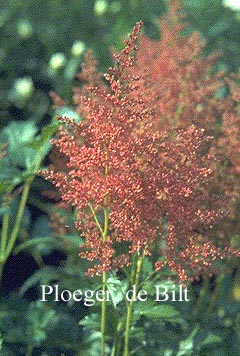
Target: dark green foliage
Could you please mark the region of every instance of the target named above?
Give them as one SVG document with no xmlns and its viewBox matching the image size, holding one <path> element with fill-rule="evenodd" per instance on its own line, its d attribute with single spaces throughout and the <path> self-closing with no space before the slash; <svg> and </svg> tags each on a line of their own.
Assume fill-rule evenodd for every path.
<svg viewBox="0 0 240 356">
<path fill-rule="evenodd" d="M 29 1 L 2 1 L 0 6 L 1 13 L 0 22 L 1 40 L 0 65 L 1 77 L 0 81 L 1 91 L 1 110 L 2 124 L 11 119 L 24 119 L 28 118 L 39 121 L 48 119 L 50 103 L 48 92 L 54 90 L 70 101 L 72 82 L 82 60 L 82 47 L 76 49 L 76 41 L 83 41 L 87 48 L 92 48 L 100 63 L 100 68 L 106 70 L 110 62 L 110 54 L 108 48 L 113 46 L 118 49 L 122 46 L 122 39 L 141 18 L 144 22 L 144 31 L 153 38 L 159 38 L 159 30 L 156 21 L 166 8 L 165 2 L 158 0 L 144 0 L 98 1 L 97 7 L 95 1 L 73 0 L 65 2 L 59 0 Z M 197 1 L 185 0 L 183 4 L 189 16 L 193 29 L 199 30 L 208 41 L 208 51 L 219 50 L 224 51 L 224 60 L 220 63 L 226 70 L 236 70 L 239 65 L 240 42 L 239 35 L 239 17 L 231 10 L 223 6 L 221 0 L 210 2 L 206 0 Z"/>
</svg>

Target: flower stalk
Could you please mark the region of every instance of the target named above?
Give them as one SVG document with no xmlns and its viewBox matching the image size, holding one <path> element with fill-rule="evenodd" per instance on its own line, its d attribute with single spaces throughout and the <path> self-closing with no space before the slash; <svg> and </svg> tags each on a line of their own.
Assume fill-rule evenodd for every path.
<svg viewBox="0 0 240 356">
<path fill-rule="evenodd" d="M 106 318 L 107 304 L 106 300 L 107 282 L 107 272 L 103 270 L 102 277 L 102 288 L 104 297 L 101 306 L 101 356 L 105 356 L 106 354 L 106 350 L 105 352 L 106 346 Z M 104 213 L 104 229 L 102 234 L 102 238 L 103 242 L 105 242 L 107 237 L 109 224 L 109 216 L 107 206 L 107 197 L 105 197 L 104 204 L 105 202 Z"/>
<path fill-rule="evenodd" d="M 103 272 L 102 277 L 102 288 L 104 296 L 103 300 L 101 303 L 101 356 L 106 356 L 106 344 L 106 313 L 107 307 L 106 302 L 105 293 L 107 289 L 107 273 L 105 272 Z"/>
<path fill-rule="evenodd" d="M 24 185 L 22 194 L 17 214 L 13 229 L 10 235 L 8 243 L 5 252 L 5 258 L 7 259 L 8 257 L 11 253 L 15 243 L 20 227 L 25 208 L 28 198 L 29 193 L 33 178 L 32 177 L 28 179 L 27 179 Z"/>
<path fill-rule="evenodd" d="M 18 210 L 12 231 L 8 236 L 9 229 L 10 217 L 10 213 L 6 212 L 3 217 L 2 230 L 1 234 L 0 255 L 0 285 L 1 285 L 4 266 L 8 258 L 12 251 L 16 241 L 19 231 L 24 211 L 28 198 L 31 185 L 33 178 L 29 177 L 24 184 L 24 185 Z"/>
<path fill-rule="evenodd" d="M 130 330 L 132 322 L 132 318 L 134 309 L 134 302 L 135 304 L 134 296 L 132 296 L 132 298 L 127 307 L 127 312 L 126 323 L 125 332 L 124 347 L 124 351 L 123 356 L 130 356 L 129 346 L 130 338 Z M 136 289 L 136 292 L 138 292 L 139 285 L 142 267 L 145 256 L 145 252 L 143 249 L 142 255 L 138 258 L 137 262 L 133 267 L 135 277 L 133 286 L 134 285 Z"/>
</svg>

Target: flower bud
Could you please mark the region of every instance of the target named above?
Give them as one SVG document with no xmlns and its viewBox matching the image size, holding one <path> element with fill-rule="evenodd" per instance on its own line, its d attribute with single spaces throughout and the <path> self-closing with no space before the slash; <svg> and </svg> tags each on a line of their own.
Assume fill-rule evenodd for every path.
<svg viewBox="0 0 240 356">
<path fill-rule="evenodd" d="M 49 67 L 53 70 L 58 70 L 64 66 L 66 62 L 66 58 L 64 53 L 60 53 L 60 52 L 52 55 L 49 62 Z"/>
<path fill-rule="evenodd" d="M 108 4 L 105 0 L 96 0 L 95 3 L 94 7 L 94 11 L 97 16 L 101 16 L 105 14 L 107 10 Z"/>
<path fill-rule="evenodd" d="M 33 31 L 33 28 L 31 24 L 28 20 L 20 20 L 17 27 L 17 31 L 20 37 L 24 38 L 28 38 L 32 35 Z"/>
<path fill-rule="evenodd" d="M 83 54 L 86 49 L 86 46 L 84 42 L 80 40 L 76 40 L 73 44 L 71 50 L 72 55 L 75 57 L 79 57 Z"/>
<path fill-rule="evenodd" d="M 30 97 L 33 92 L 34 89 L 34 85 L 32 80 L 31 77 L 25 77 L 17 79 L 14 85 L 14 89 L 13 89 L 16 95 L 16 96 L 20 96 L 20 97 L 25 99 Z"/>
<path fill-rule="evenodd" d="M 24 77 L 16 80 L 12 88 L 9 93 L 8 97 L 11 102 L 18 107 L 22 108 L 25 104 L 28 99 L 30 98 L 33 93 L 34 89 L 34 85 L 32 80 L 31 77 Z"/>
</svg>

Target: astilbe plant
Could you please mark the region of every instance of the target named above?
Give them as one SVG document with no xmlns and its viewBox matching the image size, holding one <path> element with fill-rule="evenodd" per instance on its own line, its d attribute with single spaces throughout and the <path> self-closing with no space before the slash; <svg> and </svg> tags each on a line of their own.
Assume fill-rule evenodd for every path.
<svg viewBox="0 0 240 356">
<path fill-rule="evenodd" d="M 235 82 L 238 78 L 235 74 L 230 80 L 223 71 L 216 71 L 216 65 L 221 53 L 203 56 L 202 52 L 205 46 L 205 41 L 201 39 L 199 33 L 195 32 L 187 36 L 182 36 L 182 32 L 188 28 L 184 13 L 179 1 L 169 2 L 169 11 L 159 22 L 161 37 L 160 41 L 152 40 L 145 36 L 141 36 L 135 65 L 131 69 L 131 73 L 137 73 L 145 78 L 144 91 L 151 107 L 157 114 L 158 118 L 154 123 L 158 130 L 164 129 L 168 130 L 172 127 L 187 127 L 194 125 L 199 128 L 205 128 L 205 133 L 214 137 L 211 143 L 211 149 L 219 159 L 215 164 L 215 169 L 219 172 L 213 181 L 212 190 L 225 194 L 225 204 L 227 204 L 229 213 L 222 222 L 218 234 L 228 236 L 230 231 L 234 234 L 239 234 L 238 216 L 240 195 L 239 185 L 239 156 L 239 142 L 240 129 L 239 102 L 240 98 L 239 87 Z M 229 93 L 223 97 L 220 93 L 225 90 Z"/>
<path fill-rule="evenodd" d="M 81 248 L 80 256 L 92 262 L 92 267 L 87 270 L 88 276 L 102 275 L 102 290 L 107 291 L 107 272 L 131 266 L 132 271 L 129 283 L 138 287 L 140 282 L 142 265 L 146 256 L 156 256 L 155 264 L 157 272 L 167 265 L 181 281 L 192 280 L 198 276 L 212 274 L 216 271 L 215 260 L 230 255 L 237 255 L 223 238 L 215 244 L 209 231 L 225 214 L 221 206 L 221 201 L 213 202 L 212 181 L 216 178 L 213 170 L 216 160 L 213 154 L 208 153 L 208 149 L 215 140 L 205 132 L 213 132 L 213 123 L 226 105 L 215 97 L 216 90 L 220 88 L 219 78 L 223 75 L 218 73 L 211 77 L 209 71 L 217 57 L 197 58 L 202 48 L 195 34 L 187 38 L 180 37 L 181 26 L 175 10 L 171 8 L 171 19 L 165 17 L 161 42 L 154 42 L 140 35 L 141 22 L 137 23 L 121 52 L 113 55 L 115 64 L 103 78 L 97 73 L 95 60 L 90 52 L 87 56 L 88 61 L 79 77 L 83 84 L 82 88 L 74 88 L 74 100 L 77 111 L 84 119 L 77 123 L 72 118 L 58 117 L 62 123 L 57 136 L 53 143 L 67 162 L 65 167 L 58 169 L 53 165 L 52 169 L 41 173 L 51 180 L 60 192 L 63 200 L 76 208 L 77 214 L 76 226 L 85 241 Z M 127 304 L 124 356 L 129 356 L 129 336 L 134 300 Z M 105 356 L 106 301 L 102 301 L 101 321 L 101 353 Z M 54 94 L 56 105 L 63 102 Z M 136 45 L 140 38 L 140 50 Z"/>
<path fill-rule="evenodd" d="M 156 124 L 167 129 L 171 126 L 182 126 L 186 127 L 192 124 L 205 129 L 212 133 L 214 129 L 214 125 L 218 117 L 222 114 L 224 106 L 222 101 L 216 97 L 216 91 L 222 87 L 222 78 L 224 73 L 220 71 L 213 73 L 213 67 L 220 55 L 219 53 L 206 56 L 202 56 L 202 51 L 205 45 L 205 41 L 200 38 L 199 32 L 194 32 L 187 36 L 183 36 L 182 32 L 186 29 L 187 25 L 184 21 L 185 17 L 179 1 L 170 2 L 169 12 L 159 20 L 159 25 L 161 32 L 161 40 L 152 40 L 145 36 L 141 36 L 140 41 L 136 64 L 132 70 L 145 77 L 147 83 L 146 90 L 150 92 L 149 99 L 152 107 L 156 111 L 159 118 Z"/>
</svg>

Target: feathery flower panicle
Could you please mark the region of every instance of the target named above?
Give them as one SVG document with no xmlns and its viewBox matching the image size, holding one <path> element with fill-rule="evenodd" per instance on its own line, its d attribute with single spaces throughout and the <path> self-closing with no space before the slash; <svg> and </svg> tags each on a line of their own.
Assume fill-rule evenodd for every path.
<svg viewBox="0 0 240 356">
<path fill-rule="evenodd" d="M 144 206 L 148 208 L 150 214 L 153 191 L 147 188 L 148 182 L 148 174 L 151 170 L 150 162 L 154 160 L 157 153 L 153 146 L 152 138 L 147 133 L 141 137 L 134 133 L 140 122 L 143 127 L 151 123 L 149 110 L 145 105 L 143 97 L 128 98 L 128 92 L 137 86 L 138 78 L 134 78 L 125 73 L 124 69 L 132 65 L 132 56 L 136 48 L 135 42 L 142 23 L 138 23 L 124 49 L 118 57 L 118 65 L 110 69 L 105 78 L 109 83 L 110 89 L 104 86 L 84 88 L 84 93 L 89 94 L 81 97 L 85 117 L 83 121 L 78 124 L 69 119 L 61 119 L 66 122 L 66 130 L 62 127 L 54 144 L 68 159 L 68 173 L 51 171 L 47 173 L 47 177 L 51 179 L 62 194 L 62 199 L 76 207 L 78 211 L 78 218 L 77 227 L 86 238 L 86 243 L 83 247 L 82 257 L 101 262 L 88 272 L 91 274 L 100 272 L 128 262 L 127 255 L 116 256 L 114 244 L 126 241 L 129 245 L 129 249 L 131 253 L 145 245 L 147 240 L 155 236 L 157 227 L 152 215 L 145 216 Z M 143 157 L 146 168 L 138 169 L 139 161 Z"/>
<path fill-rule="evenodd" d="M 212 54 L 204 57 L 201 53 L 205 45 L 199 34 L 195 32 L 185 37 L 182 32 L 187 24 L 179 1 L 169 2 L 169 9 L 167 14 L 160 19 L 159 24 L 162 38 L 158 41 L 151 40 L 145 36 L 141 36 L 139 42 L 139 50 L 136 57 L 136 64 L 128 70 L 133 74 L 137 73 L 146 80 L 139 82 L 139 90 L 145 90 L 145 99 L 157 116 L 153 126 L 154 130 L 168 130 L 172 127 L 178 127 L 187 128 L 191 125 L 205 129 L 205 133 L 215 137 L 211 142 L 212 149 L 219 158 L 215 165 L 216 170 L 220 172 L 212 181 L 212 190 L 221 194 L 225 193 L 225 204 L 228 208 L 229 214 L 221 225 L 217 235 L 228 237 L 240 233 L 239 214 L 240 186 L 240 164 L 239 160 L 240 154 L 240 122 L 239 107 L 240 91 L 234 80 L 238 79 L 233 76 L 231 80 L 225 78 L 225 72 L 213 70 L 220 54 Z M 229 93 L 223 98 L 217 94 L 222 89 L 228 87 Z M 219 121 L 223 122 L 219 130 Z"/>
<path fill-rule="evenodd" d="M 222 109 L 221 101 L 216 98 L 216 91 L 223 86 L 221 79 L 224 73 L 220 72 L 211 75 L 212 69 L 220 54 L 215 54 L 204 57 L 200 54 L 205 45 L 204 41 L 200 39 L 199 33 L 195 32 L 188 36 L 183 36 L 182 31 L 187 25 L 184 21 L 183 13 L 179 1 L 169 1 L 169 12 L 159 20 L 159 25 L 161 32 L 161 40 L 152 40 L 145 36 L 141 36 L 139 43 L 139 50 L 137 54 L 137 62 L 133 69 L 133 71 L 147 78 L 148 84 L 146 87 L 151 107 L 155 110 L 160 119 L 155 124 L 163 129 L 172 126 L 178 126 L 187 127 L 193 124 L 198 127 L 207 129 L 212 134 L 217 117 L 222 114 Z"/>
<path fill-rule="evenodd" d="M 67 158 L 67 168 L 58 170 L 54 165 L 50 171 L 43 173 L 59 190 L 63 200 L 77 209 L 77 228 L 86 239 L 79 256 L 93 262 L 93 267 L 88 270 L 89 275 L 100 274 L 105 271 L 129 265 L 132 254 L 144 249 L 145 253 L 150 255 L 158 249 L 164 261 L 156 262 L 157 270 L 166 264 L 183 280 L 193 278 L 202 273 L 209 274 L 215 271 L 212 262 L 217 258 L 222 258 L 230 253 L 230 249 L 226 248 L 222 251 L 225 241 L 219 241 L 216 246 L 206 233 L 223 215 L 218 206 L 212 206 L 211 193 L 208 189 L 213 178 L 213 155 L 205 153 L 213 139 L 207 136 L 202 126 L 203 120 L 214 120 L 219 106 L 213 94 L 219 86 L 217 74 L 212 80 L 206 74 L 215 58 L 195 59 L 201 50 L 195 36 L 188 39 L 178 39 L 182 25 L 177 24 L 178 15 L 172 6 L 170 12 L 174 19 L 171 23 L 172 33 L 165 18 L 162 41 L 159 46 L 139 34 L 142 23 L 137 23 L 121 52 L 113 55 L 116 64 L 104 75 L 105 83 L 96 71 L 96 63 L 91 53 L 87 54 L 89 61 L 85 65 L 80 77 L 84 82 L 83 87 L 74 89 L 74 101 L 78 112 L 84 119 L 78 123 L 69 118 L 59 118 L 63 123 L 56 138 L 53 142 L 57 149 Z M 180 44 L 185 45 L 184 58 L 176 59 L 176 52 Z M 135 44 L 140 37 L 140 50 Z M 194 127 L 195 118 L 200 128 Z M 191 44 L 195 46 L 190 56 Z M 158 65 L 155 69 L 153 57 Z M 194 97 L 197 89 L 199 97 Z"/>
</svg>

